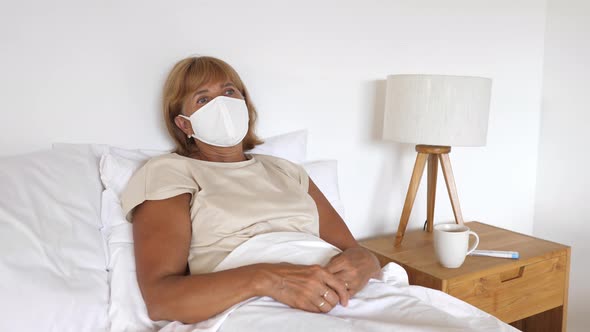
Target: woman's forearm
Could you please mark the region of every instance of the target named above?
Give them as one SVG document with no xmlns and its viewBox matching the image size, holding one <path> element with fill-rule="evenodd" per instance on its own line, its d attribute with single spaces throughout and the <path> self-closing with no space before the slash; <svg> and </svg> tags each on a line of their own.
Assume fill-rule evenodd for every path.
<svg viewBox="0 0 590 332">
<path fill-rule="evenodd" d="M 221 312 L 238 303 L 255 296 L 269 295 L 269 280 L 263 272 L 265 264 L 256 264 L 228 270 L 200 275 L 178 276 L 167 276 L 152 282 L 142 291 L 148 310 L 149 315 L 152 320 L 161 320 L 180 321 L 186 323 L 193 323 L 205 320 Z"/>
<path fill-rule="evenodd" d="M 268 296 L 291 307 L 312 312 L 328 312 L 337 304 L 347 305 L 349 296 L 345 283 L 332 274 L 325 268 L 318 265 L 297 265 L 286 263 L 271 264 L 263 263 L 208 274 L 185 276 L 167 276 L 143 286 L 142 291 L 148 310 L 149 315 L 152 320 L 173 320 L 188 323 L 200 322 L 226 310 L 235 304 L 256 296 Z"/>
</svg>

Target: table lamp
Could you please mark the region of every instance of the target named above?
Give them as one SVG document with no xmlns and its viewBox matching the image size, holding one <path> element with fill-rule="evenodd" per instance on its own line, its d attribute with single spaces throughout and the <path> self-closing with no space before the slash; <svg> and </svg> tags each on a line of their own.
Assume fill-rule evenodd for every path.
<svg viewBox="0 0 590 332">
<path fill-rule="evenodd" d="M 427 190 L 427 231 L 432 232 L 434 220 L 434 212 L 438 166 L 440 162 L 456 223 L 464 224 L 449 156 L 452 146 L 484 146 L 486 142 L 491 88 L 491 80 L 487 78 L 463 76 L 435 75 L 389 75 L 387 79 L 385 109 L 383 125 L 383 139 L 416 144 L 417 155 L 395 239 L 395 246 L 401 245 L 425 166 L 428 161 Z"/>
</svg>

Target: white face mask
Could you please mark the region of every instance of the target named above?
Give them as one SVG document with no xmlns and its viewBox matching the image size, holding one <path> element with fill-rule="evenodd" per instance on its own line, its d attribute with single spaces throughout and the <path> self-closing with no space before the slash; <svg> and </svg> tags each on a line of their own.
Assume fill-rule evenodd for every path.
<svg viewBox="0 0 590 332">
<path fill-rule="evenodd" d="M 225 96 L 218 96 L 212 100 L 195 112 L 189 117 L 182 115 L 178 115 L 191 121 L 192 127 L 194 132 L 193 137 L 207 144 L 220 147 L 227 147 L 234 146 L 240 143 L 247 133 L 249 118 L 247 106 L 244 100 Z"/>
</svg>

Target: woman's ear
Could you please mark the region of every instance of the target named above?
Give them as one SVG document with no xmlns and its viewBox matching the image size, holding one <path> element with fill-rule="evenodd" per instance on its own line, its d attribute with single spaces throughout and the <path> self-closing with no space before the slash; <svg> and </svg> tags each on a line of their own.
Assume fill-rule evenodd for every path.
<svg viewBox="0 0 590 332">
<path fill-rule="evenodd" d="M 174 119 L 175 125 L 187 135 L 187 137 L 191 137 L 194 132 L 191 125 L 190 121 L 186 119 L 179 116 L 176 116 Z"/>
</svg>

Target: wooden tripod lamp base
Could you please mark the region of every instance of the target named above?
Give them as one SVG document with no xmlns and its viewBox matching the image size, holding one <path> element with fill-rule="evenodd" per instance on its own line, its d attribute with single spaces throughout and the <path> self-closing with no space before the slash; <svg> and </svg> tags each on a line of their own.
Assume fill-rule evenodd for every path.
<svg viewBox="0 0 590 332">
<path fill-rule="evenodd" d="M 402 242 L 422 176 L 428 160 L 427 191 L 427 231 L 432 233 L 434 220 L 434 213 L 438 167 L 439 160 L 442 169 L 456 222 L 458 224 L 463 224 L 463 219 L 449 157 L 451 146 L 416 145 L 416 150 L 418 153 L 411 178 L 395 240 L 395 246 L 400 246 Z"/>
</svg>

